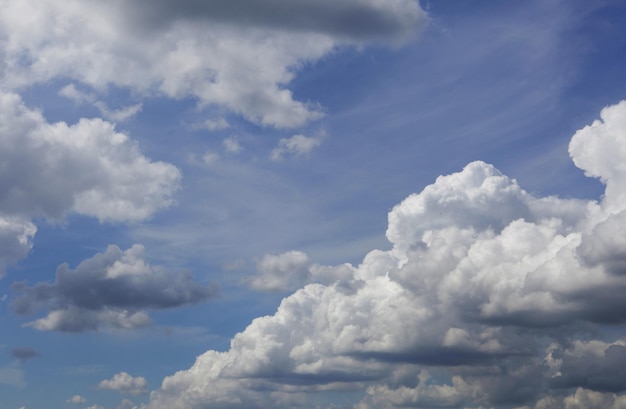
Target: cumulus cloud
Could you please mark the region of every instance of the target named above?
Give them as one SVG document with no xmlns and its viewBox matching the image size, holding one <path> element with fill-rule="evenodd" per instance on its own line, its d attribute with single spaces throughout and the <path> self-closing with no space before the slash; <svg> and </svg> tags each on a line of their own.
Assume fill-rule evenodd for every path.
<svg viewBox="0 0 626 409">
<path fill-rule="evenodd" d="M 23 362 L 29 359 L 40 356 L 40 353 L 31 347 L 24 346 L 22 347 L 16 347 L 11 350 L 11 356 Z"/>
<path fill-rule="evenodd" d="M 301 284 L 305 282 L 309 273 L 308 269 L 309 265 L 308 257 L 305 253 L 298 251 L 292 251 L 277 255 L 267 255 L 257 262 L 258 275 L 252 278 L 249 282 L 250 286 L 255 289 L 265 291 L 284 291 L 292 288 L 294 284 Z"/>
<path fill-rule="evenodd" d="M 60 78 L 73 81 L 102 94 L 108 86 L 127 87 L 139 95 L 162 95 L 173 98 L 196 97 L 202 105 L 219 105 L 257 124 L 288 128 L 300 126 L 323 115 L 317 104 L 296 101 L 287 86 L 303 63 L 317 60 L 341 45 L 352 44 L 359 45 L 373 41 L 396 42 L 407 37 L 426 21 L 425 14 L 414 0 L 351 0 L 338 3 L 329 0 L 296 2 L 267 0 L 250 0 L 236 6 L 226 1 L 160 1 L 100 2 L 81 0 L 61 3 L 42 0 L 30 0 L 18 3 L 5 0 L 0 2 L 3 12 L 0 18 L 0 80 L 5 88 L 17 89 Z"/>
<path fill-rule="evenodd" d="M 37 230 L 36 226 L 31 222 L 19 217 L 4 217 L 0 216 L 0 278 L 4 275 L 5 268 L 10 265 L 27 256 L 32 248 L 33 244 L 33 239 Z"/>
<path fill-rule="evenodd" d="M 271 157 L 272 160 L 281 160 L 285 155 L 300 156 L 306 156 L 321 143 L 320 139 L 312 137 L 307 137 L 303 135 L 295 135 L 290 138 L 284 138 L 280 140 L 278 146 L 272 150 Z"/>
<path fill-rule="evenodd" d="M 35 216 L 58 218 L 69 212 L 73 212 L 96 217 L 101 221 L 134 221 L 146 219 L 158 210 L 171 204 L 171 196 L 178 186 L 181 175 L 175 166 L 162 162 L 154 162 L 142 155 L 136 143 L 125 134 L 117 132 L 112 124 L 98 119 L 82 119 L 72 126 L 62 122 L 51 124 L 47 122 L 41 113 L 25 106 L 18 95 L 11 93 L 0 93 L 0 162 L 4 163 L 0 171 L 0 208 L 5 215 L 16 218 L 27 218 Z M 34 226 L 18 219 L 0 219 L 0 240 L 5 229 L 20 232 L 18 241 L 22 250 L 28 246 L 28 238 L 35 234 Z"/>
<path fill-rule="evenodd" d="M 600 202 L 533 196 L 489 164 L 475 161 L 453 175 L 442 176 L 421 192 L 410 196 L 390 211 L 387 233 L 392 249 L 371 251 L 358 266 L 317 267 L 324 280 L 304 279 L 310 283 L 283 300 L 274 315 L 257 318 L 231 341 L 229 351 L 206 351 L 190 369 L 165 378 L 160 388 L 152 393 L 149 409 L 205 408 L 315 407 L 309 395 L 316 391 L 365 389 L 365 395 L 357 408 L 498 406 L 548 408 L 623 407 L 622 384 L 626 345 L 623 341 L 580 340 L 581 335 L 607 324 L 624 324 L 626 277 L 619 262 L 626 253 L 626 244 L 615 234 L 624 227 L 626 179 L 619 153 L 626 145 L 626 102 L 602 110 L 602 120 L 574 135 L 570 147 L 571 159 L 589 175 L 600 178 L 608 187 Z M 314 270 L 304 253 L 290 252 L 259 261 L 258 287 L 279 288 L 291 277 L 305 277 Z M 605 140 L 614 148 L 603 149 Z"/>
<path fill-rule="evenodd" d="M 149 325 L 151 320 L 146 310 L 172 308 L 204 301 L 216 293 L 216 289 L 193 281 L 191 274 L 186 271 L 172 271 L 160 266 L 152 266 L 145 261 L 144 248 L 140 245 L 135 245 L 124 251 L 111 244 L 106 251 L 82 262 L 73 270 L 66 264 L 59 265 L 56 272 L 56 279 L 53 283 L 41 282 L 29 287 L 25 282 L 13 283 L 13 289 L 15 296 L 11 306 L 19 314 L 30 314 L 42 309 L 48 312 L 47 316 L 26 324 L 38 330 L 72 332 L 95 331 L 105 327 L 128 329 Z"/>
<path fill-rule="evenodd" d="M 104 380 L 99 383 L 98 388 L 103 389 L 113 390 L 123 394 L 137 395 L 146 394 L 148 391 L 148 384 L 145 378 L 141 377 L 134 377 L 125 372 L 122 372 L 115 375 L 109 380 Z"/>
<path fill-rule="evenodd" d="M 137 409 L 138 407 L 135 403 L 128 399 L 123 399 L 118 406 L 117 409 Z"/>
<path fill-rule="evenodd" d="M 66 400 L 67 403 L 73 403 L 78 404 L 87 402 L 85 401 L 87 400 L 83 397 L 79 395 L 74 395 Z"/>
<path fill-rule="evenodd" d="M 311 262 L 307 254 L 303 252 L 295 250 L 276 255 L 272 254 L 268 254 L 256 262 L 257 274 L 247 279 L 246 283 L 252 288 L 259 291 L 286 291 L 296 289 L 307 283 L 346 283 L 352 280 L 354 268 L 348 264 L 337 266 L 326 266 Z"/>
</svg>

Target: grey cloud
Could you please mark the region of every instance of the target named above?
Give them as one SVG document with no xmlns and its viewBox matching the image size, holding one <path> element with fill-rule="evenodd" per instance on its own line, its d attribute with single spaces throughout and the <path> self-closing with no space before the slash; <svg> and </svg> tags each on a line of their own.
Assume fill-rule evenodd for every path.
<svg viewBox="0 0 626 409">
<path fill-rule="evenodd" d="M 137 96 L 160 95 L 177 99 L 189 97 L 196 98 L 201 106 L 215 105 L 225 108 L 255 124 L 285 128 L 299 127 L 324 116 L 323 109 L 318 104 L 296 101 L 288 86 L 303 63 L 316 61 L 341 46 L 358 46 L 374 41 L 395 42 L 405 38 L 427 20 L 417 1 L 409 0 L 281 1 L 277 0 L 217 1 L 122 1 L 104 2 L 89 0 L 76 1 L 70 8 L 61 3 L 30 0 L 15 8 L 7 1 L 0 17 L 0 37 L 8 39 L 0 45 L 0 59 L 5 62 L 0 73 L 0 80 L 7 89 L 19 89 L 61 78 L 79 84 L 84 91 L 77 93 L 68 88 L 64 93 L 81 100 L 101 100 L 100 94 L 110 86 L 129 88 Z M 113 111 L 101 104 L 97 104 L 102 113 L 121 120 L 137 112 L 141 106 L 135 105 L 119 111 Z M 64 209 L 68 200 L 58 197 L 57 207 Z M 65 30 L 55 30 L 62 24 Z"/>
<path fill-rule="evenodd" d="M 553 387 L 558 388 L 563 388 L 580 387 L 596 391 L 607 392 L 621 392 L 626 391 L 626 385 L 623 383 L 626 378 L 626 346 L 617 344 L 610 344 L 602 351 L 586 351 L 580 355 L 573 353 L 565 354 L 562 359 L 559 366 L 559 374 L 551 378 L 550 382 Z"/>
<path fill-rule="evenodd" d="M 32 358 L 40 356 L 40 353 L 33 348 L 26 346 L 21 347 L 16 347 L 11 350 L 11 356 L 21 361 L 25 361 Z"/>
<path fill-rule="evenodd" d="M 305 0 L 296 2 L 285 0 L 247 0 L 235 2 L 224 0 L 203 1 L 199 0 L 184 0 L 180 1 L 166 0 L 149 1 L 145 0 L 135 0 L 134 19 L 141 24 L 161 26 L 175 19 L 203 19 L 214 22 L 220 22 L 244 26 L 256 26 L 279 30 L 321 33 L 357 41 L 386 40 L 406 39 L 416 28 L 416 24 L 426 22 L 426 16 L 415 0 L 394 0 L 378 1 L 346 0 L 339 2 L 328 0 Z"/>
<path fill-rule="evenodd" d="M 49 311 L 49 315 L 30 324 L 38 329 L 74 332 L 96 330 L 102 325 L 123 328 L 133 328 L 147 325 L 152 321 L 144 310 L 172 308 L 201 302 L 216 294 L 216 287 L 205 286 L 194 281 L 190 273 L 186 271 L 175 272 L 158 266 L 152 266 L 145 262 L 143 246 L 135 245 L 124 251 L 111 244 L 106 251 L 82 262 L 73 270 L 65 263 L 57 268 L 55 281 L 51 283 L 40 283 L 30 286 L 23 282 L 13 284 L 15 296 L 11 306 L 17 314 L 29 314 L 42 309 Z"/>
</svg>

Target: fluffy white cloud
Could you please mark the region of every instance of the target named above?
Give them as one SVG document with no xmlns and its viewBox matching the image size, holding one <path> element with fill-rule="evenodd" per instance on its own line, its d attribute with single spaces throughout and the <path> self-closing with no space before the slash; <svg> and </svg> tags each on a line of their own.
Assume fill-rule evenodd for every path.
<svg viewBox="0 0 626 409">
<path fill-rule="evenodd" d="M 216 288 L 204 286 L 194 281 L 188 271 L 175 272 L 159 266 L 152 266 L 145 261 L 143 246 L 135 245 L 124 251 L 111 244 L 106 251 L 82 262 L 73 270 L 66 264 L 59 265 L 56 272 L 56 281 L 52 283 L 42 282 L 30 287 L 24 282 L 13 283 L 13 290 L 16 295 L 12 304 L 14 310 L 19 314 L 29 314 L 41 309 L 48 310 L 47 316 L 36 320 L 28 324 L 38 330 L 74 332 L 95 331 L 103 327 L 129 329 L 149 325 L 152 321 L 145 310 L 172 308 L 201 302 L 215 294 Z"/>
<path fill-rule="evenodd" d="M 104 380 L 99 383 L 98 388 L 112 390 L 125 394 L 137 395 L 146 394 L 148 391 L 148 383 L 144 377 L 134 377 L 125 372 L 122 372 L 115 375 L 109 380 Z"/>
<path fill-rule="evenodd" d="M 247 279 L 247 283 L 251 288 L 261 291 L 286 291 L 296 289 L 307 283 L 318 283 L 329 284 L 338 283 L 349 286 L 353 280 L 354 268 L 348 264 L 337 266 L 326 266 L 310 262 L 309 257 L 301 251 L 290 251 L 278 255 L 268 254 L 256 262 L 257 274 Z"/>
<path fill-rule="evenodd" d="M 0 169 L 0 211 L 6 215 L 28 217 L 44 215 L 53 218 L 58 218 L 71 211 L 96 217 L 101 221 L 133 221 L 146 219 L 156 211 L 170 204 L 173 192 L 177 189 L 181 175 L 177 167 L 163 162 L 153 162 L 141 154 L 136 143 L 122 133 L 117 132 L 112 124 L 98 119 L 82 119 L 72 126 L 62 122 L 49 124 L 40 112 L 27 108 L 16 94 L 0 92 L 0 161 L 3 165 Z M 22 237 L 34 234 L 33 226 L 21 227 L 26 231 Z"/>
<path fill-rule="evenodd" d="M 318 270 L 321 279 L 284 298 L 274 315 L 258 318 L 233 338 L 228 352 L 206 351 L 192 367 L 164 379 L 161 388 L 151 395 L 150 409 L 295 407 L 314 407 L 306 398 L 311 391 L 367 387 L 367 393 L 358 408 L 445 407 L 535 404 L 535 408 L 620 407 L 623 373 L 626 346 L 621 342 L 575 342 L 579 334 L 604 323 L 624 323 L 626 276 L 615 264 L 626 255 L 626 242 L 610 239 L 626 222 L 620 215 L 626 202 L 619 200 L 626 185 L 626 173 L 603 167 L 606 162 L 621 167 L 616 155 L 626 144 L 623 121 L 626 116 L 626 102 L 603 110 L 603 122 L 576 134 L 570 150 L 575 163 L 607 184 L 607 192 L 600 202 L 532 196 L 492 166 L 482 162 L 471 163 L 458 173 L 441 177 L 418 194 L 409 197 L 390 211 L 387 235 L 394 247 L 389 251 L 373 250 L 359 266 L 311 267 L 305 254 L 294 252 L 265 258 L 259 264 L 259 283 L 284 283 L 279 278 L 296 271 L 301 277 Z M 572 396 L 559 395 L 559 391 L 582 387 Z M 617 145 L 612 149 L 602 149 L 604 139 Z M 546 339 L 555 341 L 545 354 Z M 588 146 L 597 154 L 589 157 Z"/>
<path fill-rule="evenodd" d="M 249 285 L 255 289 L 265 291 L 284 291 L 292 288 L 295 283 L 301 284 L 305 282 L 309 273 L 308 270 L 309 262 L 308 257 L 305 253 L 298 251 L 292 251 L 277 255 L 267 255 L 257 262 L 258 275 L 254 277 L 249 281 Z"/>
<path fill-rule="evenodd" d="M 330 0 L 301 2 L 250 0 L 236 6 L 227 1 L 207 2 L 190 0 L 145 2 L 141 0 L 101 2 L 89 0 L 72 0 L 61 3 L 44 0 L 13 1 L 2 0 L 0 22 L 0 78 L 3 85 L 14 89 L 59 78 L 70 79 L 102 92 L 110 85 L 132 88 L 138 94 L 159 94 L 174 98 L 195 97 L 203 104 L 215 104 L 225 107 L 255 123 L 280 127 L 296 127 L 323 115 L 318 106 L 297 101 L 286 87 L 304 62 L 317 60 L 342 44 L 361 44 L 372 41 L 397 41 L 410 35 L 427 18 L 414 0 L 350 0 L 338 4 Z"/>
<path fill-rule="evenodd" d="M 19 217 L 4 217 L 0 216 L 0 278 L 4 273 L 4 269 L 8 266 L 27 256 L 32 248 L 33 244 L 33 239 L 37 230 L 36 226 L 31 222 L 25 220 Z"/>
<path fill-rule="evenodd" d="M 81 403 L 85 403 L 86 401 L 86 399 L 80 395 L 74 395 L 66 400 L 67 403 L 77 403 L 75 404 Z"/>
<path fill-rule="evenodd" d="M 278 146 L 272 150 L 271 157 L 272 160 L 281 160 L 285 155 L 300 156 L 304 156 L 310 153 L 315 148 L 320 145 L 321 141 L 317 138 L 309 137 L 302 135 L 295 135 L 290 138 L 284 138 L 280 140 Z"/>
</svg>

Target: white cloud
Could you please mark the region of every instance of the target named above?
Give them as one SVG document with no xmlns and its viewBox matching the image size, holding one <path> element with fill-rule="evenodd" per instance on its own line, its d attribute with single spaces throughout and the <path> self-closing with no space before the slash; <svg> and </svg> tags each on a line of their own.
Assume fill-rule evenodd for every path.
<svg viewBox="0 0 626 409">
<path fill-rule="evenodd" d="M 104 118 L 117 122 L 122 122 L 134 116 L 140 112 L 142 108 L 142 104 L 141 103 L 115 110 L 111 110 L 103 101 L 98 100 L 95 94 L 87 92 L 79 91 L 74 84 L 70 84 L 60 89 L 59 94 L 74 101 L 75 103 L 80 104 L 88 103 L 96 107 Z"/>
<path fill-rule="evenodd" d="M 130 88 L 139 95 L 159 94 L 174 98 L 195 97 L 203 104 L 218 104 L 255 123 L 280 127 L 296 127 L 323 116 L 318 106 L 294 100 L 292 93 L 286 86 L 303 63 L 317 60 L 341 44 L 361 44 L 373 41 L 393 42 L 409 36 L 426 18 L 416 2 L 409 0 L 350 0 L 338 5 L 330 1 L 284 2 L 251 1 L 233 8 L 229 2 L 159 1 L 146 6 L 143 1 L 121 2 L 99 2 L 77 0 L 61 3 L 42 0 L 30 0 L 18 3 L 2 0 L 0 22 L 0 59 L 3 63 L 0 73 L 4 86 L 17 89 L 59 78 L 70 79 L 101 93 L 110 85 Z"/>
<path fill-rule="evenodd" d="M 135 403 L 128 399 L 123 399 L 118 406 L 117 409 L 138 409 L 138 406 L 134 404 Z"/>
<path fill-rule="evenodd" d="M 18 217 L 9 217 L 7 218 L 0 216 L 0 278 L 4 273 L 4 269 L 8 266 L 27 256 L 32 248 L 33 244 L 33 239 L 37 230 L 36 226 L 30 222 Z"/>
<path fill-rule="evenodd" d="M 215 294 L 217 289 L 194 282 L 188 271 L 172 271 L 159 266 L 152 266 L 145 261 L 143 246 L 135 245 L 123 252 L 117 246 L 111 245 L 106 251 L 82 262 L 73 270 L 66 263 L 57 267 L 55 283 L 41 282 L 29 287 L 23 282 L 13 283 L 14 299 L 11 307 L 19 314 L 29 314 L 42 309 L 48 311 L 47 315 L 26 325 L 42 331 L 56 331 L 73 332 L 96 331 L 104 327 L 129 329 L 146 326 L 153 323 L 145 309 L 164 309 L 202 302 Z"/>
<path fill-rule="evenodd" d="M 271 157 L 272 160 L 281 160 L 285 155 L 300 156 L 306 156 L 315 148 L 320 145 L 321 142 L 319 138 L 307 137 L 303 135 L 295 135 L 290 138 L 284 138 L 280 140 L 277 147 L 272 150 Z"/>
<path fill-rule="evenodd" d="M 305 253 L 298 251 L 291 251 L 277 255 L 265 255 L 262 259 L 257 262 L 258 275 L 249 280 L 249 284 L 252 288 L 263 291 L 285 291 L 293 288 L 294 284 L 300 285 L 307 280 L 309 273 L 309 262 L 308 257 Z"/>
<path fill-rule="evenodd" d="M 242 148 L 239 142 L 236 137 L 232 136 L 223 140 L 223 146 L 226 151 L 233 154 L 241 152 Z"/>
<path fill-rule="evenodd" d="M 103 389 L 113 390 L 123 394 L 138 395 L 146 394 L 148 391 L 148 384 L 145 378 L 141 377 L 134 377 L 125 372 L 122 372 L 115 375 L 109 380 L 104 380 L 99 383 L 98 388 Z"/>
<path fill-rule="evenodd" d="M 181 174 L 175 166 L 162 162 L 153 162 L 141 154 L 136 143 L 123 133 L 116 132 L 113 125 L 99 119 L 82 119 L 72 126 L 60 121 L 50 125 L 39 112 L 27 108 L 16 94 L 0 92 L 0 161 L 4 165 L 0 170 L 0 209 L 7 215 L 24 217 L 43 216 L 58 218 L 71 211 L 97 218 L 101 221 L 136 221 L 146 219 L 158 210 L 171 204 L 171 196 L 178 187 Z"/>
<path fill-rule="evenodd" d="M 408 197 L 390 212 L 387 235 L 394 248 L 370 252 L 359 266 L 312 267 L 303 253 L 293 252 L 261 259 L 258 280 L 259 287 L 278 288 L 289 278 L 320 272 L 320 283 L 308 284 L 283 300 L 274 315 L 258 318 L 232 339 L 228 352 L 206 351 L 190 369 L 165 378 L 160 389 L 151 394 L 150 409 L 193 409 L 209 406 L 235 408 L 290 407 L 288 397 L 307 400 L 308 392 L 368 387 L 368 392 L 358 408 L 484 405 L 520 405 L 537 401 L 537 409 L 553 403 L 585 408 L 593 402 L 610 407 L 622 397 L 601 394 L 626 392 L 622 382 L 626 348 L 622 342 L 572 342 L 570 337 L 599 324 L 624 324 L 626 277 L 619 263 L 626 251 L 626 243 L 611 238 L 626 225 L 621 215 L 626 202 L 618 199 L 626 189 L 626 173 L 610 168 L 599 170 L 604 163 L 622 164 L 612 155 L 626 145 L 626 135 L 621 124 L 626 115 L 626 102 L 603 111 L 604 123 L 573 137 L 572 159 L 587 172 L 602 177 L 608 188 L 600 203 L 552 197 L 536 198 L 489 164 L 474 161 L 458 173 L 440 177 L 420 193 Z M 544 393 L 579 387 L 593 391 L 549 400 Z M 540 344 L 550 339 L 558 343 L 545 353 Z M 617 145 L 612 150 L 601 149 L 606 138 Z M 596 154 L 590 159 L 579 158 L 590 150 Z M 568 328 L 568 332 L 553 331 L 554 327 Z M 610 219 L 612 228 L 601 227 Z M 301 281 L 317 281 L 313 276 Z"/>
<path fill-rule="evenodd" d="M 75 403 L 77 404 L 86 402 L 86 399 L 80 395 L 74 395 L 66 400 L 67 403 Z"/>
</svg>

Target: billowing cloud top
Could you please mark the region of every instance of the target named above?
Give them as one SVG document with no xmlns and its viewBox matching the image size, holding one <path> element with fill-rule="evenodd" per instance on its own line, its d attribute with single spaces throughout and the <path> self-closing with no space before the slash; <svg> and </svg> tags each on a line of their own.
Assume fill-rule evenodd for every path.
<svg viewBox="0 0 626 409">
<path fill-rule="evenodd" d="M 4 88 L 16 89 L 59 78 L 76 81 L 101 92 L 109 86 L 127 87 L 139 94 L 159 94 L 174 98 L 195 97 L 203 104 L 215 104 L 225 107 L 255 123 L 280 127 L 297 127 L 322 116 L 322 110 L 316 105 L 294 100 L 291 91 L 285 88 L 303 62 L 317 60 L 341 44 L 361 44 L 372 40 L 395 41 L 406 37 L 426 20 L 425 14 L 414 0 L 373 0 L 321 1 L 247 0 L 243 2 L 186 0 L 182 1 L 114 1 L 72 0 L 68 2 L 33 0 L 19 2 L 0 0 L 0 83 Z"/>
<path fill-rule="evenodd" d="M 27 218 L 38 216 L 59 218 L 71 211 L 85 215 L 97 217 L 100 221 L 136 221 L 148 218 L 156 211 L 171 204 L 171 195 L 177 190 L 181 175 L 175 166 L 162 162 L 153 162 L 141 154 L 136 143 L 126 135 L 116 131 L 114 125 L 99 119 L 82 119 L 72 126 L 61 122 L 49 124 L 41 113 L 26 107 L 19 96 L 13 93 L 0 92 L 0 161 L 3 165 L 0 169 L 0 215 Z M 18 222 L 13 221 L 13 229 L 29 231 L 33 229 L 20 228 Z"/>
<path fill-rule="evenodd" d="M 198 357 L 193 367 L 166 378 L 159 390 L 152 392 L 150 409 L 215 408 L 315 407 L 313 391 L 370 386 L 357 408 L 449 407 L 535 404 L 535 408 L 584 407 L 586 402 L 604 402 L 602 408 L 621 408 L 624 400 L 613 393 L 626 391 L 626 387 L 616 379 L 623 379 L 625 340 L 567 342 L 567 335 L 587 331 L 589 324 L 625 323 L 626 270 L 623 266 L 626 243 L 623 232 L 626 225 L 626 176 L 620 158 L 626 147 L 626 101 L 601 111 L 602 120 L 576 133 L 569 147 L 573 161 L 589 175 L 600 177 L 608 188 L 601 202 L 532 196 L 511 179 L 484 162 L 473 162 L 457 173 L 439 178 L 420 193 L 407 198 L 390 212 L 387 235 L 394 247 L 389 251 L 372 250 L 358 267 L 339 266 L 334 284 L 311 283 L 284 299 L 274 315 L 255 319 L 245 330 L 234 337 L 227 352 L 209 351 Z M 293 252 L 261 259 L 255 285 L 270 288 L 278 275 L 285 277 L 284 267 L 288 265 L 314 280 L 306 254 Z M 562 388 L 582 388 L 566 398 L 544 397 Z"/>
</svg>

